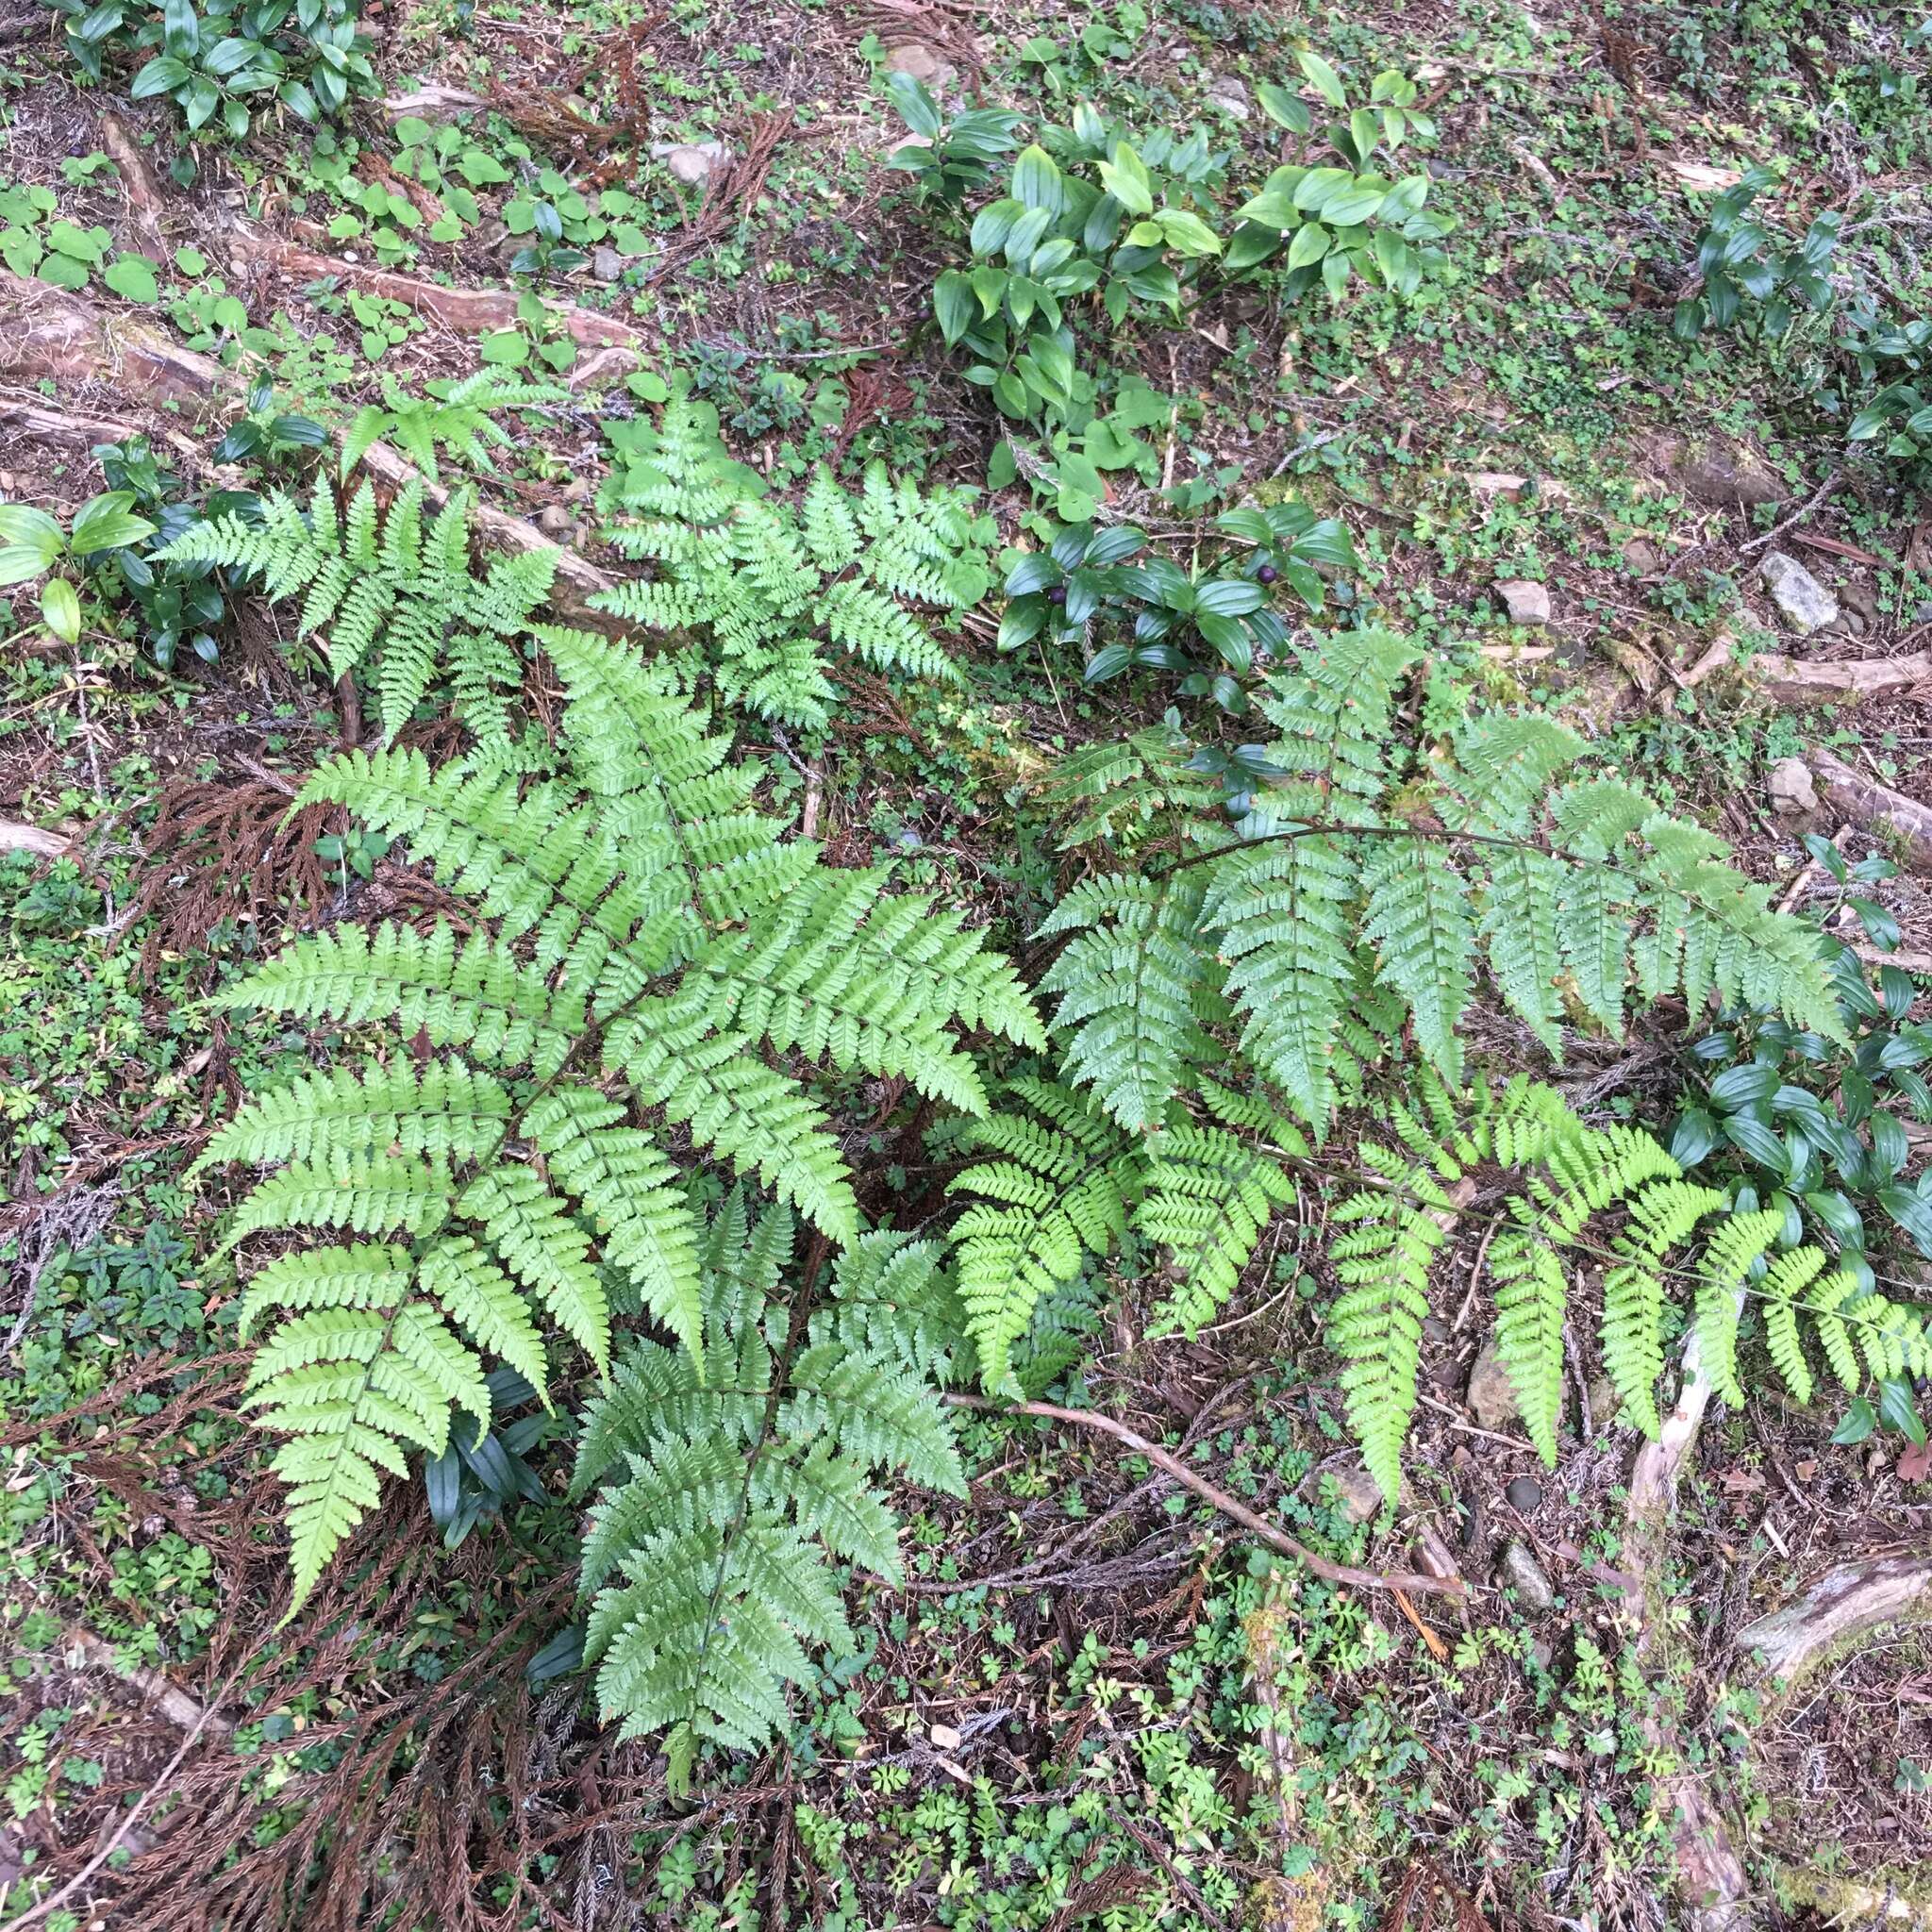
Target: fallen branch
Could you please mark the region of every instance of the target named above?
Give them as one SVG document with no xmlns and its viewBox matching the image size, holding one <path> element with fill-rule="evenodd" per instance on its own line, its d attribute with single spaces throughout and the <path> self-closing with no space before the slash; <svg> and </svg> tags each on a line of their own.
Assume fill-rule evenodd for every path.
<svg viewBox="0 0 1932 1932">
<path fill-rule="evenodd" d="M 1834 467 L 1824 481 L 1800 508 L 1771 529 L 1740 545 L 1740 555 L 1748 555 L 1770 544 L 1801 522 L 1822 504 L 1841 478 L 1841 468 Z"/>
<path fill-rule="evenodd" d="M 73 1624 L 64 1632 L 64 1647 L 70 1658 L 107 1671 L 137 1690 L 168 1721 L 183 1730 L 205 1730 L 216 1736 L 226 1736 L 234 1726 L 208 1709 L 158 1671 L 141 1666 L 124 1667 L 113 1646 L 87 1629 Z"/>
<path fill-rule="evenodd" d="M 1003 1403 L 962 1392 L 948 1392 L 943 1399 L 948 1405 L 991 1414 L 1024 1415 L 1061 1422 L 1111 1436 L 1278 1552 L 1329 1581 L 1357 1588 L 1440 1594 L 1464 1598 L 1469 1589 L 1459 1578 L 1398 1572 L 1377 1572 L 1337 1563 L 1316 1554 L 1189 1467 L 1182 1460 L 1121 1422 L 1101 1413 L 1038 1402 Z"/>
<path fill-rule="evenodd" d="M 334 279 L 373 296 L 396 301 L 417 314 L 427 315 L 458 333 L 484 335 L 519 326 L 519 298 L 513 291 L 450 288 L 309 250 L 240 225 L 229 235 L 229 248 L 238 258 L 255 263 L 283 276 L 304 280 Z M 642 350 L 647 338 L 618 319 L 571 305 L 549 308 L 548 313 L 578 344 L 593 347 L 612 346 Z"/>
<path fill-rule="evenodd" d="M 13 375 L 65 384 L 108 383 L 155 402 L 205 402 L 225 396 L 235 378 L 213 358 L 178 347 L 144 324 L 120 315 L 109 317 L 86 301 L 52 286 L 0 271 L 0 369 Z"/>
<path fill-rule="evenodd" d="M 1772 696 L 1783 702 L 1794 703 L 1839 698 L 1853 702 L 1932 684 L 1932 655 L 1915 654 L 1882 659 L 1809 660 L 1767 652 L 1751 658 L 1749 674 Z"/>
<path fill-rule="evenodd" d="M 1892 1557 L 1838 1566 L 1816 1582 L 1798 1600 L 1747 1626 L 1738 1637 L 1739 1648 L 1758 1657 L 1764 1678 L 1783 1695 L 1829 1655 L 1871 1632 L 1903 1623 L 1932 1622 L 1932 1557 Z"/>
<path fill-rule="evenodd" d="M 67 836 L 37 826 L 0 819 L 0 851 L 26 852 L 39 857 L 58 858 L 68 850 L 73 841 Z"/>
<path fill-rule="evenodd" d="M 1826 750 L 1814 751 L 1807 760 L 1818 781 L 1821 791 L 1839 815 L 1882 840 L 1893 836 L 1903 842 L 1907 860 L 1914 871 L 1932 874 L 1932 808 L 1859 774 Z"/>
</svg>

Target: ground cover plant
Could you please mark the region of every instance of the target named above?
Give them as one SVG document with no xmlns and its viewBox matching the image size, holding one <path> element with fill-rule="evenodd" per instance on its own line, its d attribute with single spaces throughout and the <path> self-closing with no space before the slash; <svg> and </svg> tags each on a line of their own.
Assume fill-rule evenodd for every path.
<svg viewBox="0 0 1932 1932">
<path fill-rule="evenodd" d="M 428 1932 L 601 1927 L 1596 1928 L 1923 1924 L 1932 1912 L 1932 589 L 1928 26 L 1882 7 L 1250 6 L 619 8 L 595 0 L 0 2 L 0 1152 L 6 1158 L 0 1926 Z"/>
</svg>

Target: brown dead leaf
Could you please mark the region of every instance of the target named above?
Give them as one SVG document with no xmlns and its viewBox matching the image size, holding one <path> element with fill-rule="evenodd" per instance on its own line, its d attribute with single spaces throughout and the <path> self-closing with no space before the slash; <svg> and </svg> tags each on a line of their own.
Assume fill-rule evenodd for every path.
<svg viewBox="0 0 1932 1932">
<path fill-rule="evenodd" d="M 1895 1466 L 1900 1480 L 1912 1483 L 1923 1482 L 1932 1475 L 1932 1442 L 1908 1444 L 1901 1453 Z"/>
</svg>

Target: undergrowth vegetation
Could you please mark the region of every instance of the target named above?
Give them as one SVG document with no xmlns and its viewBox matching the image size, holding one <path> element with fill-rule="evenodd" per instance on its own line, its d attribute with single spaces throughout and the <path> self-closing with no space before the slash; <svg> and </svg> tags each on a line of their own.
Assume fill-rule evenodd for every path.
<svg viewBox="0 0 1932 1932">
<path fill-rule="evenodd" d="M 1921 1597 L 1932 1355 L 1932 818 L 1924 810 L 1932 401 L 1924 28 L 1788 0 L 1628 19 L 1474 0 L 1427 21 L 1356 8 L 730 13 L 455 5 L 367 18 L 356 0 L 52 1 L 0 99 L 13 175 L 0 185 L 0 574 L 10 650 L 0 725 L 0 1123 L 9 1304 L 0 1922 L 167 1932 L 784 1927 L 1698 1926 L 1924 1913 L 1932 1738 L 1874 1660 L 1790 1637 L 1881 1626 Z M 1828 1715 L 1841 1682 L 1905 1712 L 1882 1742 Z"/>
</svg>

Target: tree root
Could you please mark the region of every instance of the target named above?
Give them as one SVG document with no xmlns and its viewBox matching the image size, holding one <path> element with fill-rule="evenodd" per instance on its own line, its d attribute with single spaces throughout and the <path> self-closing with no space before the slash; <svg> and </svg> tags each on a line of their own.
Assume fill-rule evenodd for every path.
<svg viewBox="0 0 1932 1932">
<path fill-rule="evenodd" d="M 209 403 L 224 399 L 234 382 L 231 374 L 210 358 L 175 346 L 156 331 L 128 318 L 107 316 L 86 301 L 47 285 L 0 271 L 0 371 L 30 380 L 49 378 L 60 383 L 107 383 L 152 402 Z"/>
<path fill-rule="evenodd" d="M 1740 1651 L 1758 1656 L 1766 1682 L 1780 1695 L 1790 1692 L 1808 1673 L 1874 1631 L 1904 1623 L 1932 1623 L 1932 1557 L 1897 1556 L 1839 1566 L 1825 1574 L 1794 1602 L 1745 1627 L 1738 1639 Z"/>
<path fill-rule="evenodd" d="M 1653 1667 L 1662 1660 L 1670 1646 L 1660 1619 L 1652 1613 L 1652 1603 L 1662 1563 L 1664 1534 L 1683 1470 L 1690 1457 L 1713 1391 L 1694 1334 L 1685 1348 L 1681 1390 L 1656 1442 L 1646 1442 L 1636 1457 L 1628 1488 L 1625 1604 L 1636 1626 L 1635 1641 L 1640 1655 Z M 1677 1775 L 1673 1793 L 1672 1833 L 1677 1866 L 1676 1890 L 1691 1932 L 1747 1932 L 1749 1881 L 1723 1814 L 1696 1773 L 1687 1770 Z M 1660 1721 L 1646 1716 L 1642 1726 L 1647 1741 L 1659 1749 L 1669 1742 Z"/>
<path fill-rule="evenodd" d="M 332 278 L 373 296 L 392 300 L 459 333 L 480 335 L 518 327 L 518 296 L 511 291 L 448 288 L 311 250 L 240 226 L 228 238 L 229 252 L 240 260 L 253 262 L 279 275 L 305 281 Z M 615 318 L 571 305 L 549 309 L 552 316 L 577 343 L 591 348 L 616 347 L 641 351 L 648 340 L 639 331 Z"/>
<path fill-rule="evenodd" d="M 152 404 L 191 398 L 225 405 L 236 396 L 240 378 L 216 362 L 111 321 L 84 301 L 0 272 L 0 368 L 19 377 L 66 382 L 108 381 Z M 613 636 L 625 630 L 620 621 L 589 608 L 589 596 L 614 588 L 618 580 L 523 519 L 478 502 L 473 512 L 475 526 L 496 547 L 521 552 L 557 550 L 556 575 L 549 601 L 556 614 L 588 629 Z M 0 419 L 18 422 L 30 433 L 61 441 L 118 441 L 141 431 L 132 422 L 0 401 Z M 393 489 L 425 479 L 398 452 L 379 441 L 363 456 L 363 466 Z M 196 447 L 176 431 L 162 431 L 166 440 L 186 454 Z M 446 501 L 446 491 L 424 482 L 425 500 L 434 508 Z M 24 325 L 8 332 L 16 312 Z"/>
<path fill-rule="evenodd" d="M 1813 661 L 1774 654 L 1763 654 L 1751 658 L 1749 673 L 1770 696 L 1781 702 L 1799 704 L 1837 698 L 1854 701 L 1932 685 L 1932 654 L 1911 654 L 1891 658 Z"/>
<path fill-rule="evenodd" d="M 1904 844 L 1905 856 L 1914 871 L 1932 874 L 1932 808 L 1861 774 L 1826 751 L 1817 749 L 1807 758 L 1818 781 L 1821 794 L 1837 814 L 1881 839 L 1896 839 Z"/>
</svg>

